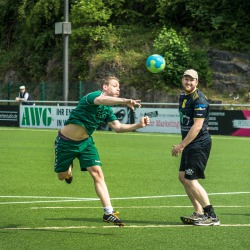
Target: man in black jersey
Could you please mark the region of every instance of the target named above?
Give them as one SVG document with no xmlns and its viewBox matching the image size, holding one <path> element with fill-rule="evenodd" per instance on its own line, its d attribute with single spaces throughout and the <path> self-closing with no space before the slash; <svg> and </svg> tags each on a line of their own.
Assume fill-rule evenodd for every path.
<svg viewBox="0 0 250 250">
<path fill-rule="evenodd" d="M 180 217 L 183 223 L 203 226 L 216 225 L 220 225 L 220 221 L 214 212 L 214 208 L 210 203 L 208 196 L 205 190 L 198 181 L 198 179 L 204 179 L 205 177 L 204 173 L 211 149 L 211 138 L 208 130 L 209 108 L 209 104 L 205 95 L 197 88 L 198 82 L 198 74 L 194 69 L 189 69 L 184 72 L 182 80 L 184 91 L 179 98 L 179 109 L 182 139 L 182 140 L 178 145 L 173 145 L 172 156 L 177 156 L 182 153 L 179 171 L 179 179 L 183 185 L 188 196 L 194 208 L 194 213 L 190 216 L 184 216 Z"/>
</svg>

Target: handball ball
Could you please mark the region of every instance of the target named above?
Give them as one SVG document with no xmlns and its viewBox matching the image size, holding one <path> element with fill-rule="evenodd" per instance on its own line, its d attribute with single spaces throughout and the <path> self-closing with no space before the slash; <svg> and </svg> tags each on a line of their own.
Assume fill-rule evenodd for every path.
<svg viewBox="0 0 250 250">
<path fill-rule="evenodd" d="M 146 62 L 146 66 L 149 71 L 153 73 L 158 73 L 162 71 L 163 69 L 164 71 L 165 65 L 165 60 L 162 56 L 157 54 L 153 54 L 148 57 Z"/>
</svg>

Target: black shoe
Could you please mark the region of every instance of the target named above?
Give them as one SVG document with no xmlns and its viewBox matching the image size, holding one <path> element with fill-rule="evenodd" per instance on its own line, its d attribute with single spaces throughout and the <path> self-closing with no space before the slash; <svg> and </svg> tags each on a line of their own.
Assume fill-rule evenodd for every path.
<svg viewBox="0 0 250 250">
<path fill-rule="evenodd" d="M 72 172 L 73 166 L 73 162 L 71 165 L 71 171 L 69 175 L 65 178 L 66 183 L 71 184 L 71 183 L 73 180 Z"/>
<path fill-rule="evenodd" d="M 117 215 L 120 213 L 118 212 L 114 212 L 111 214 L 107 214 L 109 215 L 104 214 L 103 217 L 103 221 L 109 223 L 111 222 L 115 224 L 113 225 L 118 225 L 119 227 L 123 227 L 125 225 L 122 220 L 119 219 Z"/>
</svg>

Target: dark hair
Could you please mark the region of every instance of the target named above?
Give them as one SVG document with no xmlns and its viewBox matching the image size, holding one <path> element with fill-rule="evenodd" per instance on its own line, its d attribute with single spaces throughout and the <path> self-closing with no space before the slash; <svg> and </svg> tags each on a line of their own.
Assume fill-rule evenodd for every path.
<svg viewBox="0 0 250 250">
<path fill-rule="evenodd" d="M 103 85 L 109 85 L 110 81 L 111 80 L 115 80 L 119 82 L 119 79 L 117 77 L 113 76 L 108 76 L 106 77 L 101 79 L 100 84 L 102 89 Z"/>
</svg>

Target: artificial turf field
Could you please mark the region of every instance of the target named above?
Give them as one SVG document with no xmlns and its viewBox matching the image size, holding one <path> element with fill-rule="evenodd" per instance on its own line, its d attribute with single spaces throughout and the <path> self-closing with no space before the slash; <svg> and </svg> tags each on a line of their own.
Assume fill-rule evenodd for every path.
<svg viewBox="0 0 250 250">
<path fill-rule="evenodd" d="M 178 170 L 180 157 L 176 158 L 171 156 L 172 145 L 180 142 L 180 135 L 139 133 L 116 134 L 112 132 L 96 132 L 93 136 L 99 151 L 103 165 L 103 170 L 112 200 L 113 207 L 120 212 L 119 217 L 125 222 L 126 226 L 122 228 L 102 222 L 103 210 L 94 190 L 93 182 L 89 174 L 80 170 L 78 160 L 74 161 L 73 182 L 69 185 L 63 181 L 59 181 L 53 170 L 54 158 L 54 141 L 57 134 L 57 130 L 49 130 L 10 128 L 0 127 L 0 165 L 1 169 L 0 194 L 0 249 L 132 249 L 249 249 L 250 243 L 250 138 L 245 137 L 213 136 L 213 147 L 206 171 L 206 179 L 201 181 L 208 194 L 218 216 L 221 222 L 221 226 L 202 227 L 183 225 L 179 219 L 180 215 L 190 215 L 193 210 L 181 184 L 178 180 Z"/>
</svg>

